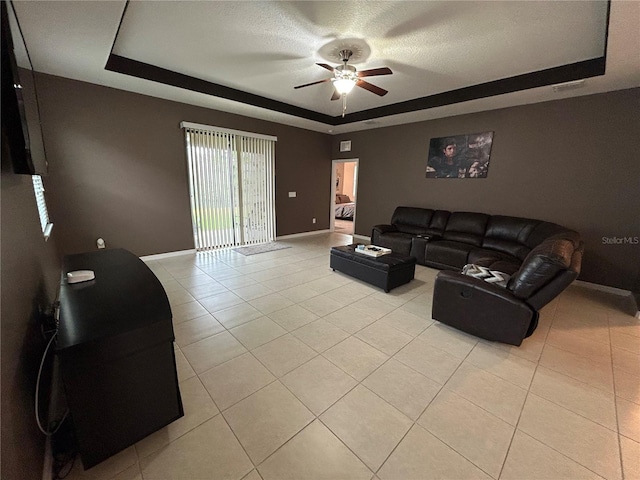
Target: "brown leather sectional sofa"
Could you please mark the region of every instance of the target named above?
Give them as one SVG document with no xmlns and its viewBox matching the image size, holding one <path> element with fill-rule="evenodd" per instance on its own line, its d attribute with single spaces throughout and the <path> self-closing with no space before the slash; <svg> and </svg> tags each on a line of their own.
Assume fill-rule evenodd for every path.
<svg viewBox="0 0 640 480">
<path fill-rule="evenodd" d="M 517 345 L 534 331 L 537 325 L 538 311 L 566 288 L 579 274 L 584 246 L 578 233 L 554 223 L 531 219 L 470 212 L 454 212 L 402 206 L 397 207 L 389 225 L 376 225 L 372 230 L 371 243 L 389 248 L 398 253 L 414 256 L 419 264 L 446 270 L 439 273 L 435 281 L 432 316 L 437 320 L 482 338 Z M 503 287 L 460 273 L 466 264 L 473 264 L 510 275 L 508 283 Z"/>
</svg>

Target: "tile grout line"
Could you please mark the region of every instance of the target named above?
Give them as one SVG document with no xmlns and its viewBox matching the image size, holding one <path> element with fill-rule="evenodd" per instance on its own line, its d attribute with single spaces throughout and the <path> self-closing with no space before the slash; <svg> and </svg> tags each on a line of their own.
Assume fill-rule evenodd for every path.
<svg viewBox="0 0 640 480">
<path fill-rule="evenodd" d="M 558 302 L 555 302 L 551 323 L 545 334 L 543 342 L 543 347 L 537 361 L 526 392 L 525 398 L 522 404 L 510 442 L 499 473 L 497 479 L 501 477 L 514 440 L 515 436 L 518 431 L 518 427 L 527 401 L 531 392 L 531 387 L 535 378 L 544 350 L 546 347 L 546 341 L 550 331 L 555 321 L 555 317 L 557 312 Z"/>
<path fill-rule="evenodd" d="M 357 383 L 332 403 L 323 410 L 320 414 L 316 415 L 284 382 L 280 382 L 292 395 L 314 415 L 314 419 L 308 423 L 293 436 L 281 445 L 271 454 L 260 463 L 263 463 L 297 436 L 308 426 L 312 423 L 317 420 L 335 436 L 335 438 L 357 458 L 362 462 L 365 467 L 372 471 L 369 466 L 334 432 L 330 428 L 330 427 L 323 422 L 320 416 L 326 412 L 338 402 L 361 384 Z M 312 359 L 304 363 L 309 363 Z M 318 354 L 315 358 L 322 355 Z"/>
<path fill-rule="evenodd" d="M 210 369 L 206 370 L 205 372 L 197 373 L 195 369 L 187 357 L 181 350 L 180 346 L 178 346 L 186 361 L 194 372 L 195 376 L 204 389 L 210 399 L 218 411 L 218 414 L 217 414 L 201 423 L 193 428 L 184 433 L 177 438 L 169 442 L 169 444 L 173 443 L 173 442 L 187 434 L 214 418 L 218 415 L 222 418 L 230 432 L 231 432 L 236 440 L 251 463 L 254 469 L 257 471 L 257 467 L 254 463 L 252 459 L 249 455 L 244 446 L 237 436 L 234 430 L 232 429 L 223 413 L 223 410 L 219 407 L 217 403 L 209 391 L 204 384 L 200 376 L 200 375 L 205 373 L 220 365 L 215 366 Z M 138 459 L 138 464 L 140 464 L 140 458 L 136 447 L 135 451 Z M 140 467 L 140 473 L 144 480 L 144 475 Z M 249 470 L 242 478 L 252 472 Z M 221 324 L 225 329 L 227 331 L 225 326 L 221 322 Z M 237 358 L 244 354 L 242 354 L 233 358 Z M 228 362 L 223 362 L 221 365 Z M 271 384 L 271 382 L 267 385 L 265 387 Z M 232 358 L 227 361 L 233 360 Z M 167 446 L 163 446 L 163 448 Z M 223 332 L 218 332 L 221 333 Z M 193 342 L 196 343 L 198 342 Z M 229 408 L 232 406 L 228 407 Z"/>
<path fill-rule="evenodd" d="M 622 445 L 620 437 L 620 421 L 618 411 L 617 389 L 614 365 L 613 364 L 613 348 L 611 344 L 611 322 L 608 312 L 607 315 L 607 332 L 609 337 L 610 349 L 610 365 L 613 383 L 613 393 L 614 409 L 616 420 L 617 435 L 616 436 L 618 448 L 618 457 L 621 476 L 624 480 L 625 477 L 624 460 L 622 453 Z"/>
<path fill-rule="evenodd" d="M 416 420 L 412 420 L 412 426 L 405 433 L 400 441 L 393 449 L 390 454 L 386 457 L 384 461 L 380 467 L 381 468 L 391 455 L 396 449 L 399 445 L 402 440 L 406 436 L 413 426 L 417 425 L 422 428 L 425 428 L 418 424 L 419 419 L 429 407 L 431 404 L 444 388 L 449 381 L 455 374 L 471 353 L 471 352 L 479 342 L 477 340 L 473 346 L 461 361 L 444 384 L 440 388 L 428 404 L 424 407 L 422 411 L 418 416 Z M 395 354 L 390 356 L 381 364 L 361 381 L 359 381 L 359 385 L 361 385 L 365 388 L 370 391 L 378 397 L 382 399 L 383 401 L 406 417 L 404 413 L 399 411 L 398 408 L 379 395 L 374 391 L 370 389 L 363 383 L 368 377 L 372 375 L 381 368 L 392 359 L 400 363 L 405 366 L 411 370 L 424 377 L 437 383 L 436 381 L 416 370 L 409 365 L 407 365 L 403 362 L 395 358 Z M 439 437 L 431 432 L 428 432 L 433 435 L 440 441 L 446 445 L 459 455 L 467 460 L 472 464 L 481 470 L 484 471 L 482 468 L 454 448 Z M 507 422 L 481 406 L 476 404 L 472 401 L 462 397 L 464 398 L 477 407 L 483 410 L 489 414 L 509 425 L 514 426 Z M 423 333 L 436 324 L 433 322 L 410 341 L 401 348 L 397 353 L 403 349 L 419 337 Z M 484 372 L 494 376 L 499 379 L 505 381 L 507 381 L 500 377 L 480 368 L 481 367 L 476 367 Z M 434 348 L 450 355 L 455 356 L 450 353 L 435 346 L 431 345 Z M 324 357 L 323 352 L 319 355 L 321 355 L 341 370 L 343 369 L 334 363 L 328 358 Z M 366 341 L 356 337 L 358 339 L 369 345 L 377 350 L 375 346 L 368 344 Z M 358 379 L 345 372 L 355 380 L 358 381 Z M 523 389 L 519 385 L 511 384 L 517 387 Z M 454 394 L 459 395 L 455 391 L 451 390 Z M 490 476 L 492 476 L 488 472 L 484 472 Z M 382 353 L 386 355 L 385 351 L 380 353 Z M 355 389 L 358 385 L 354 386 L 354 390 Z M 514 427 L 514 434 L 515 432 L 515 425 Z M 353 333 L 352 336 L 356 336 Z M 342 398 L 347 395 L 345 394 L 341 399 Z M 338 402 L 336 401 L 333 405 Z M 329 409 L 327 408 L 325 411 Z M 379 469 L 375 472 L 379 471 Z M 505 459 L 506 461 L 506 454 Z"/>
<path fill-rule="evenodd" d="M 306 423 L 281 445 L 268 455 L 258 464 L 256 464 L 249 454 L 224 415 L 224 411 L 220 410 L 220 414 L 224 419 L 227 425 L 242 448 L 256 471 L 259 475 L 258 466 L 263 464 L 265 462 L 279 450 L 287 444 L 301 432 L 317 419 L 315 415 L 295 394 L 289 390 L 285 384 L 281 382 L 279 378 L 276 377 L 275 379 L 257 390 L 250 395 L 247 396 L 226 408 L 225 412 L 242 401 L 272 385 L 277 382 L 284 387 L 287 391 L 293 395 L 293 397 L 301 403 L 303 407 L 307 409 L 314 417 L 311 421 Z"/>
<path fill-rule="evenodd" d="M 223 412 L 218 406 L 207 389 L 204 387 L 207 392 L 218 409 L 219 410 L 219 414 L 225 423 L 227 427 L 234 437 L 246 456 L 253 467 L 257 472 L 257 467 L 251 457 L 246 450 L 246 449 L 229 423 Z M 245 474 L 242 478 L 246 477 L 251 471 L 251 470 Z M 272 381 L 269 385 L 273 383 Z"/>
<path fill-rule="evenodd" d="M 524 409 L 524 405 L 529 397 L 529 393 L 533 394 L 533 392 L 531 392 L 531 387 L 533 383 L 533 379 L 535 376 L 539 366 L 540 366 L 540 360 L 542 356 L 542 351 L 541 353 L 536 362 L 535 361 L 536 366 L 533 374 L 532 379 L 529 383 L 527 390 L 527 394 L 525 398 L 525 402 L 523 403 L 523 407 L 521 408 L 516 427 L 514 429 L 514 433 L 511 438 L 511 441 L 507 450 L 507 452 L 503 461 L 501 470 L 499 476 L 502 475 L 502 471 L 506 462 L 506 459 L 508 456 L 513 440 L 516 431 L 518 431 L 518 426 L 517 426 L 519 423 Z M 363 385 L 363 387 L 370 391 L 375 395 L 380 398 L 387 404 L 391 406 L 393 408 L 397 410 L 397 408 L 396 407 L 392 405 L 383 398 L 379 396 L 376 392 L 372 391 L 366 387 L 363 383 L 369 376 L 374 374 L 378 369 L 382 368 L 382 366 L 388 363 L 388 361 L 392 358 L 396 358 L 393 356 L 399 352 L 395 352 L 394 355 L 388 356 L 388 358 L 380 365 L 370 373 L 361 381 L 357 379 L 355 379 L 357 383 L 356 383 L 352 389 L 347 392 L 341 397 L 324 410 L 321 414 L 325 412 L 339 401 L 345 396 L 359 385 Z M 477 341 L 474 346 L 461 362 L 458 365 L 454 371 L 445 383 L 445 385 L 441 386 L 437 393 L 429 403 L 423 410 L 422 413 L 416 418 L 418 419 L 421 417 L 431 404 L 435 398 L 439 395 L 446 385 L 455 374 L 467 358 L 471 352 L 478 344 Z M 403 440 L 414 425 L 417 424 L 417 420 L 412 422 L 412 427 L 410 427 L 402 438 L 396 445 L 392 451 L 385 459 L 381 465 L 376 472 L 379 471 L 389 458 L 397 448 L 402 441 Z M 558 304 L 556 303 L 555 305 L 554 318 L 551 325 L 549 327 L 546 331 L 546 334 L 544 339 L 542 343 L 543 343 L 543 352 L 547 344 L 546 342 L 552 327 L 553 327 L 553 323 L 555 320 L 555 315 L 557 312 L 558 308 Z M 281 379 L 282 377 L 291 372 L 286 372 L 283 376 L 279 377 L 275 374 L 276 379 L 267 385 L 261 388 L 266 388 L 266 386 L 270 385 L 276 381 L 276 380 L 280 381 L 281 384 L 299 401 L 304 405 L 304 401 L 303 403 L 294 393 L 289 390 L 287 386 L 282 383 Z M 413 338 L 399 350 L 397 351 L 400 351 L 417 338 L 423 333 L 430 327 L 434 324 L 433 323 L 430 325 L 415 336 L 411 335 Z M 353 336 L 359 340 L 364 342 L 365 344 L 369 345 L 377 350 L 378 350 L 378 348 L 370 344 L 364 340 L 359 338 L 360 337 L 355 337 L 356 333 L 357 333 L 364 329 L 368 327 L 370 325 L 367 325 L 356 332 L 354 333 L 350 333 L 349 336 Z M 289 442 L 294 438 L 311 423 L 313 422 L 313 420 L 310 422 L 304 427 L 295 434 L 276 450 L 277 451 Z M 617 403 L 616 406 L 616 422 L 618 426 L 618 446 L 620 458 L 621 458 L 620 441 L 619 427 L 619 423 L 617 413 Z M 402 305 L 395 307 L 392 311 L 387 314 L 388 315 L 398 310 L 412 300 L 408 300 L 408 301 L 403 303 Z M 269 370 L 253 353 L 253 351 L 248 349 L 248 353 L 251 353 L 253 357 L 269 371 Z M 326 359 L 323 354 L 327 351 L 325 349 L 325 351 L 321 353 L 315 352 L 317 354 L 306 362 L 305 363 L 306 363 L 312 360 L 318 356 L 322 356 Z M 611 341 L 611 333 L 610 326 L 609 317 L 607 317 L 609 323 L 609 327 L 608 331 L 609 335 L 609 341 Z M 331 314 L 330 313 L 328 314 L 318 318 L 320 319 L 324 319 L 330 323 L 332 323 L 328 320 L 326 320 L 326 317 Z M 560 455 L 573 461 L 576 461 L 568 457 L 560 452 L 558 452 Z M 616 390 L 615 389 L 615 377 L 614 380 L 614 403 L 616 403 L 615 400 L 616 395 L 615 394 Z M 318 416 L 317 416 L 312 412 L 310 412 L 314 415 L 314 419 L 317 419 L 321 421 L 318 414 Z M 377 292 L 373 292 L 362 298 L 366 298 L 368 296 L 375 295 L 376 293 Z M 329 292 L 325 292 L 319 294 L 311 298 L 315 298 L 318 296 L 323 295 Z M 384 316 L 382 317 L 377 319 L 372 322 L 373 323 L 377 322 L 384 318 Z M 338 369 L 351 377 L 348 373 L 344 372 L 340 367 L 336 365 Z M 249 301 L 248 301 L 243 298 L 242 299 L 245 304 L 249 304 Z M 178 282 L 181 286 L 185 290 L 189 293 L 190 293 L 183 285 Z M 217 281 L 216 279 L 212 277 L 205 271 L 204 273 L 208 275 L 215 281 Z M 265 343 L 271 343 L 269 342 L 274 341 L 278 338 L 281 338 L 281 336 L 271 340 L 270 341 Z M 610 354 L 610 358 L 612 355 L 611 345 L 609 350 Z M 200 379 L 200 374 L 195 374 L 199 379 L 202 384 L 202 382 Z M 235 437 L 235 433 L 228 424 L 228 421 L 227 424 L 230 429 L 231 429 Z M 549 448 L 553 449 L 551 450 L 558 451 L 550 447 L 542 442 L 541 442 Z M 287 332 L 282 335 L 290 334 L 292 333 L 288 331 Z M 259 474 L 257 471 L 257 466 L 254 465 L 254 467 L 259 476 Z M 299 305 L 299 303 L 294 301 L 294 305 Z M 561 347 L 557 347 L 555 346 L 553 347 L 558 348 L 564 351 Z M 573 379 L 583 383 L 585 383 L 580 380 L 576 379 Z M 274 291 L 274 293 L 280 293 L 280 289 L 279 291 Z M 613 364 L 611 363 L 610 365 L 612 370 L 613 368 Z M 521 432 L 524 434 L 528 436 L 530 436 L 525 432 Z M 243 276 L 246 275 L 248 276 L 252 274 L 242 274 Z M 336 436 L 341 443 L 344 444 L 340 439 Z M 222 326 L 226 329 L 225 330 L 229 331 L 224 325 Z M 189 361 L 187 359 L 187 363 L 191 366 Z M 561 372 L 557 372 L 563 375 L 565 375 L 565 374 Z M 335 287 L 337 288 L 332 290 L 336 290 L 341 287 Z M 409 366 L 407 366 L 409 369 L 414 370 Z M 396 329 L 403 333 L 407 333 L 397 329 Z M 298 368 L 303 365 L 305 364 L 303 363 L 303 364 L 297 367 L 296 368 Z M 300 305 L 301 307 L 306 309 L 304 306 Z M 572 378 L 574 378 L 568 375 L 567 376 L 567 377 Z M 209 396 L 211 396 L 211 394 L 207 391 Z M 223 414 L 223 417 L 225 420 L 226 423 L 226 419 Z M 290 263 L 294 264 L 297 262 L 292 262 Z M 235 268 L 230 265 L 229 266 L 231 268 Z M 589 420 L 591 420 L 585 417 L 584 417 L 585 419 Z M 423 375 L 419 372 L 416 372 L 421 375 Z M 518 385 L 516 385 L 520 388 L 523 388 Z M 395 329 L 393 325 L 389 325 L 391 326 Z M 339 329 L 341 327 L 335 326 Z M 333 364 L 328 358 L 327 360 L 329 361 Z M 345 445 L 350 451 L 349 447 Z M 402 361 L 401 363 L 406 366 Z M 244 397 L 241 401 L 245 398 L 247 398 L 248 397 Z M 262 284 L 262 283 L 258 281 L 258 283 Z M 382 352 L 386 355 L 388 355 L 386 353 Z M 230 361 L 234 359 L 231 359 L 227 361 Z M 452 449 L 458 453 L 455 449 Z M 577 462 L 575 463 L 579 464 L 581 463 Z M 505 380 L 500 377 L 497 377 L 503 379 L 501 380 Z M 294 369 L 290 371 L 292 371 L 296 369 L 294 368 Z M 221 414 L 223 413 L 219 410 Z M 304 282 L 307 283 L 311 283 L 309 282 Z M 268 317 L 268 315 L 264 314 L 265 315 Z M 320 277 L 318 278 L 322 278 L 324 277 Z M 338 344 L 340 343 L 342 342 L 338 342 Z M 586 384 L 584 385 L 588 385 L 590 384 Z M 573 411 L 571 410 L 567 409 L 570 411 Z M 335 435 L 333 432 L 331 433 Z M 538 440 L 536 439 L 536 441 L 540 441 Z M 277 325 L 277 322 L 273 322 L 276 323 Z M 296 338 L 298 337 L 293 336 Z M 226 285 L 225 288 L 227 288 Z M 196 301 L 198 301 L 197 298 Z M 314 281 L 316 280 L 311 280 Z M 412 297 L 415 298 L 417 297 Z M 345 307 L 340 307 L 343 308 Z M 348 336 L 347 339 L 349 338 Z M 333 347 L 328 347 L 331 348 Z M 433 347 L 436 348 L 438 347 Z M 571 353 L 573 352 L 568 352 Z M 241 354 L 242 355 L 245 353 Z M 225 363 L 227 362 L 222 362 Z M 211 367 L 214 368 L 216 367 Z M 486 372 L 489 373 L 491 372 Z M 214 403 L 215 405 L 215 400 Z M 554 403 L 556 402 L 551 402 Z M 481 408 L 483 407 L 478 407 Z M 593 422 L 596 423 L 598 422 Z M 136 453 L 137 455 L 137 450 Z M 621 461 L 622 463 L 622 458 Z"/>
<path fill-rule="evenodd" d="M 613 369 L 613 354 L 611 346 L 609 342 L 609 365 L 612 371 L 613 388 L 613 392 L 603 389 L 572 376 L 565 372 L 559 371 L 549 366 L 537 364 L 538 365 L 578 382 L 590 388 L 592 388 L 604 393 L 613 395 L 614 409 L 616 420 L 616 430 L 610 427 L 594 420 L 572 409 L 562 405 L 551 399 L 537 395 L 545 400 L 569 411 L 591 422 L 619 435 L 619 423 L 617 411 L 616 391 L 615 382 L 615 375 Z M 557 303 L 554 312 L 554 319 L 547 332 L 545 339 L 543 350 L 547 347 L 546 339 L 551 330 L 555 321 L 555 315 L 557 311 Z M 583 358 L 588 358 L 570 351 L 565 350 L 555 345 L 549 344 L 550 346 Z M 610 339 L 609 319 L 609 315 L 607 312 L 607 329 Z M 618 437 L 619 449 L 621 454 L 620 442 Z M 541 353 L 540 359 L 543 357 Z"/>
<path fill-rule="evenodd" d="M 389 361 L 393 357 L 389 355 L 386 360 L 373 371 L 369 374 L 361 381 L 344 371 L 341 367 L 337 365 L 329 359 L 322 354 L 333 347 L 330 347 L 322 352 L 318 352 L 310 346 L 308 347 L 314 350 L 316 354 L 313 358 L 308 360 L 301 365 L 295 368 L 289 372 L 287 374 L 308 363 L 319 356 L 328 361 L 337 368 L 343 373 L 349 377 L 355 380 L 356 382 L 353 387 L 348 390 L 328 406 L 318 415 L 311 411 L 315 418 L 313 419 L 320 421 L 324 427 L 328 429 L 334 437 L 357 458 L 362 462 L 365 467 L 376 474 L 377 471 L 373 471 L 364 461 L 361 457 L 349 447 L 330 427 L 323 422 L 320 416 L 326 412 L 337 403 L 359 386 L 361 385 L 369 391 L 375 395 L 383 401 L 388 405 L 398 411 L 404 416 L 407 416 L 402 412 L 401 412 L 394 406 L 381 397 L 375 392 L 367 388 L 363 383 L 366 378 L 367 378 Z M 288 386 L 283 382 L 280 379 L 286 375 L 286 374 L 281 377 L 277 378 L 284 387 L 299 401 L 308 409 L 309 409 L 299 397 L 294 392 L 290 390 Z M 292 437 L 289 439 L 275 451 L 266 458 L 268 458 L 282 448 L 288 443 L 311 423 L 306 425 Z M 341 341 L 336 344 L 336 345 L 349 338 L 348 337 Z M 406 435 L 411 428 L 410 427 L 402 438 Z M 380 469 L 384 463 L 388 457 L 386 457 L 382 464 Z M 349 336 L 354 336 L 354 334 L 350 334 Z M 398 446 L 396 445 L 393 450 Z M 376 348 L 373 345 L 372 348 Z M 319 318 L 324 318 L 323 316 Z M 386 355 L 383 351 L 382 353 Z M 412 425 L 416 422 L 413 422 L 412 424 Z M 303 340 L 297 339 L 301 341 Z M 258 361 L 260 360 L 256 358 Z M 263 462 L 267 460 L 265 459 Z M 304 326 L 300 327 L 301 328 Z M 365 328 L 367 327 L 362 327 Z"/>
<path fill-rule="evenodd" d="M 584 465 L 580 462 L 559 451 L 541 440 L 529 434 L 525 431 L 518 428 L 525 406 L 530 394 L 538 397 L 534 392 L 531 392 L 531 387 L 539 366 L 540 366 L 540 360 L 546 346 L 546 339 L 551 328 L 555 320 L 555 315 L 557 311 L 557 303 L 554 312 L 554 317 L 548 330 L 545 339 L 543 350 L 541 353 L 540 358 L 536 364 L 535 370 L 528 388 L 526 397 L 518 419 L 511 441 L 507 450 L 507 454 L 503 463 L 498 479 L 500 479 L 514 439 L 515 435 L 518 431 L 530 437 L 564 457 L 579 465 L 597 475 L 601 475 L 595 472 L 590 468 Z M 573 413 L 576 413 L 559 405 L 557 405 Z M 545 400 L 550 401 L 543 397 L 539 397 Z M 555 402 L 550 402 L 555 404 Z"/>
<path fill-rule="evenodd" d="M 465 456 L 432 432 L 418 423 L 419 419 L 423 416 L 433 402 L 440 394 L 444 389 L 449 380 L 453 377 L 460 367 L 468 357 L 475 346 L 474 345 L 452 373 L 444 384 L 442 384 L 440 388 L 433 397 L 422 410 L 419 415 L 417 415 L 416 420 L 412 420 L 412 424 L 411 426 L 392 450 L 375 473 L 376 475 L 380 471 L 408 434 L 416 425 L 426 431 L 448 447 L 453 451 L 468 461 L 482 471 L 492 477 L 490 475 Z M 397 360 L 395 360 L 401 363 L 404 365 L 404 363 Z"/>
<path fill-rule="evenodd" d="M 218 407 L 219 412 L 222 416 L 232 432 L 247 455 L 247 456 L 254 466 L 254 470 L 258 471 L 258 467 L 247 453 L 239 439 L 229 424 L 223 412 L 231 408 L 247 398 L 262 390 L 277 381 L 298 401 L 314 416 L 314 419 L 307 423 L 290 438 L 288 439 L 273 452 L 266 457 L 260 464 L 264 463 L 264 462 L 287 444 L 300 433 L 309 425 L 314 421 L 317 420 L 321 421 L 318 415 L 317 415 L 312 411 L 309 408 L 293 391 L 291 391 L 287 385 L 280 380 L 284 375 L 282 377 L 278 377 L 269 370 L 267 366 L 262 363 L 259 358 L 256 357 L 250 349 L 242 354 L 218 365 L 213 367 L 206 371 L 209 371 L 219 366 L 229 362 L 242 355 L 249 353 L 275 377 L 275 379 L 257 390 L 242 398 L 233 404 L 227 407 L 224 411 L 219 408 Z M 334 402 L 325 409 L 324 409 L 322 413 L 326 412 L 332 406 L 345 396 L 351 391 L 359 385 L 357 382 L 353 387 L 346 392 Z M 311 360 L 323 355 L 307 345 L 312 350 L 316 353 L 316 355 L 299 366 L 294 368 L 289 372 L 287 374 L 303 365 L 308 364 Z M 336 435 L 332 432 L 341 443 L 347 448 L 351 451 L 351 449 Z M 211 393 L 205 388 L 210 397 Z M 357 458 L 360 458 L 353 451 Z M 301 339 L 297 339 L 303 343 Z M 343 370 L 336 366 L 338 368 L 342 371 Z"/>
<path fill-rule="evenodd" d="M 235 433 L 231 427 L 228 423 L 226 418 L 223 413 L 223 412 L 218 406 L 211 396 L 210 392 L 203 386 L 207 392 L 207 393 L 211 399 L 218 410 L 219 412 L 222 416 L 232 432 L 244 450 L 244 447 L 235 434 Z M 362 382 L 357 379 L 355 379 L 357 383 L 355 384 L 353 388 L 352 388 L 334 402 L 329 406 L 325 409 L 324 409 L 322 413 L 324 413 L 325 412 L 343 398 L 350 392 L 357 387 L 357 386 L 362 384 Z M 247 398 L 255 393 L 256 393 L 264 388 L 266 388 L 266 386 L 270 385 L 276 381 L 276 380 L 278 381 L 281 379 L 277 377 L 276 377 L 274 381 L 270 382 L 269 384 L 264 386 L 260 389 L 245 397 L 244 397 L 234 404 L 234 405 Z M 291 392 L 288 388 L 284 383 L 280 382 L 287 390 L 288 391 L 299 401 L 304 405 L 304 402 L 301 401 L 295 394 L 296 393 Z M 202 384 L 202 380 L 200 378 L 200 374 L 197 373 L 191 364 L 187 358 L 187 363 L 189 363 L 189 364 L 194 371 L 194 372 L 201 384 Z M 307 363 L 318 356 L 321 356 L 332 363 L 333 365 L 333 363 L 323 355 L 321 354 L 325 352 L 315 352 L 318 354 L 311 359 L 304 363 Z M 263 363 L 250 351 L 252 350 L 247 349 L 247 352 L 244 353 L 250 353 L 261 365 Z M 393 356 L 389 356 L 385 362 L 378 367 L 377 366 L 376 370 L 389 361 L 392 357 Z M 346 372 L 343 371 L 340 367 L 336 365 L 337 368 L 341 371 L 348 375 L 349 377 L 353 378 L 351 375 Z M 209 371 L 216 367 L 228 362 L 229 361 L 233 360 L 234 359 L 230 359 L 226 362 L 222 362 L 224 363 L 215 366 L 208 370 L 206 371 Z M 276 451 L 283 447 L 284 445 L 288 443 L 291 439 L 288 439 L 284 444 L 279 447 L 278 448 Z M 343 445 L 351 451 L 351 449 L 339 439 L 340 438 L 336 436 Z M 317 417 L 313 412 L 311 412 L 314 416 L 314 418 L 321 421 L 318 415 Z M 396 310 L 400 308 L 402 305 L 399 306 L 395 308 L 390 312 L 388 313 L 391 313 Z M 386 400 L 382 399 L 382 400 L 393 408 L 395 409 L 395 407 L 387 402 Z M 299 432 L 297 432 L 294 436 L 294 437 L 308 425 L 307 423 Z M 376 293 L 377 292 L 373 292 L 368 295 L 362 298 L 365 298 Z M 224 324 L 221 323 L 221 324 L 226 331 L 229 331 Z M 247 453 L 247 456 L 251 461 L 253 465 L 253 459 L 252 461 L 245 449 L 245 453 Z M 248 301 L 241 297 L 244 302 L 248 304 Z M 424 329 L 421 333 L 428 329 L 431 325 L 428 326 L 428 327 Z M 357 458 L 361 458 L 354 453 L 356 452 L 352 452 Z M 210 312 L 208 313 L 211 314 L 215 319 L 215 315 Z M 235 358 L 239 358 L 238 357 L 245 354 L 243 353 L 237 357 L 233 357 Z M 315 298 L 318 296 L 323 294 L 319 294 L 314 297 L 311 298 Z M 381 319 L 375 319 L 373 323 Z M 254 467 L 257 471 L 257 467 L 254 463 Z M 265 364 L 265 368 L 266 368 L 268 372 L 270 370 L 268 369 Z M 216 278 L 211 277 L 214 281 L 218 281 L 214 279 Z M 226 288 L 230 291 L 232 290 L 228 289 L 229 288 L 223 285 Z M 354 336 L 354 334 L 349 334 L 349 336 Z M 184 289 L 184 285 L 180 284 L 181 285 Z M 196 299 L 194 300 L 199 302 L 198 299 Z M 412 339 L 412 341 L 417 337 L 417 336 Z M 325 317 L 320 317 L 317 319 L 323 318 Z M 233 406 L 230 406 L 227 408 L 231 408 Z M 402 304 L 404 305 L 405 304 L 408 302 L 406 302 Z M 299 305 L 299 303 L 296 303 L 294 304 Z M 202 372 L 202 374 L 203 374 L 207 372 Z M 325 427 L 329 428 L 329 427 L 325 425 Z M 331 433 L 335 435 L 335 433 L 333 432 Z M 363 330 L 365 328 L 367 327 L 363 327 Z M 312 283 L 310 282 L 305 282 L 308 283 Z M 420 295 L 417 295 L 415 298 Z M 362 330 L 362 329 L 358 330 L 358 331 Z M 286 333 L 290 333 L 292 332 L 288 332 Z M 196 343 L 198 342 L 194 342 L 192 343 Z M 372 348 L 376 348 L 374 347 L 372 346 Z M 363 462 L 365 465 L 367 464 Z M 299 327 L 302 328 L 303 326 Z M 335 326 L 338 328 L 340 327 Z M 304 306 L 301 307 L 304 308 Z M 244 323 L 249 323 L 247 322 L 246 322 Z M 220 332 L 218 333 L 223 333 L 221 332 Z M 350 333 L 348 332 L 347 332 L 345 333 Z M 342 343 L 340 342 L 339 342 L 337 343 Z M 314 350 L 313 347 L 312 350 Z M 383 352 L 382 352 L 383 354 L 385 353 Z M 295 368 L 300 368 L 298 367 L 297 367 Z M 272 372 L 271 372 L 269 373 L 274 373 Z M 374 394 L 376 393 L 374 392 L 373 392 Z M 378 396 L 377 393 L 376 396 Z M 361 461 L 363 460 L 361 459 L 360 459 Z M 186 355 L 185 358 L 186 360 Z M 329 430 L 331 431 L 330 428 Z M 244 273 L 243 275 L 245 275 Z M 322 278 L 321 276 L 320 278 Z M 180 283 L 179 281 L 178 283 Z M 339 288 L 338 286 L 337 288 Z M 342 308 L 344 308 L 343 306 Z M 313 313 L 312 311 L 311 313 Z M 341 328 L 340 330 L 342 330 Z M 231 333 L 230 331 L 229 333 Z M 420 335 L 419 333 L 418 335 Z M 278 338 L 280 338 L 279 336 Z M 347 338 L 349 338 L 348 336 Z M 298 340 L 300 340 L 299 338 Z M 269 343 L 268 341 L 267 343 Z M 410 343 L 409 341 L 408 343 Z M 329 348 L 331 348 L 330 346 Z M 373 373 L 372 371 L 371 373 Z M 367 390 L 369 390 L 368 388 Z M 275 453 L 274 451 L 273 453 Z M 270 454 L 269 456 L 271 456 Z M 185 289 L 186 291 L 186 288 Z M 433 326 L 433 323 L 432 324 Z M 245 347 L 246 349 L 246 346 Z M 363 380 L 364 382 L 364 379 Z M 306 405 L 305 406 L 306 408 Z M 308 408 L 307 409 L 308 411 Z M 323 423 L 324 425 L 324 422 Z M 408 430 L 407 431 L 408 433 Z M 385 460 L 386 462 L 386 459 Z"/>
</svg>

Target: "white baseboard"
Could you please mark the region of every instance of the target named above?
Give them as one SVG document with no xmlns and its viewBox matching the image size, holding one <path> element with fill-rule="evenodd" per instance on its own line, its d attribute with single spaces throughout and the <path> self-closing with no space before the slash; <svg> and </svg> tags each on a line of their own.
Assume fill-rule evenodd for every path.
<svg viewBox="0 0 640 480">
<path fill-rule="evenodd" d="M 299 233 L 280 236 L 276 236 L 276 240 L 280 240 L 296 238 L 309 236 L 328 233 L 331 233 L 331 230 L 327 229 L 323 230 L 319 230 Z"/>
<path fill-rule="evenodd" d="M 195 249 L 189 249 L 191 250 L 176 251 L 159 254 L 143 256 L 140 257 L 141 260 L 146 262 L 148 261 L 164 259 L 176 256 L 191 254 L 194 254 L 198 251 Z"/>
<path fill-rule="evenodd" d="M 366 236 L 354 234 L 352 235 L 355 241 L 355 239 L 356 239 L 368 242 L 372 241 L 371 240 L 369 236 Z"/>
<path fill-rule="evenodd" d="M 575 280 L 573 283 L 576 285 L 591 289 L 613 294 L 621 296 L 626 296 L 631 295 L 630 291 L 609 286 L 579 280 Z"/>
<path fill-rule="evenodd" d="M 145 262 L 158 260 L 184 255 L 193 254 L 197 253 L 197 249 L 191 249 L 187 250 L 184 250 L 144 256 L 138 257 Z M 321 230 L 312 231 L 280 236 L 276 236 L 275 240 L 280 240 L 296 238 L 309 236 L 321 234 L 331 233 L 331 230 L 327 229 Z"/>
</svg>

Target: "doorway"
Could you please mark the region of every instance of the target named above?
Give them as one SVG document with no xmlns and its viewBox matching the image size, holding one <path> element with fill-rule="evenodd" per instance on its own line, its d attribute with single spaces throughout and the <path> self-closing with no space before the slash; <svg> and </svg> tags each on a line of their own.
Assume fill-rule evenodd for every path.
<svg viewBox="0 0 640 480">
<path fill-rule="evenodd" d="M 331 201 L 330 226 L 331 231 L 342 234 L 353 235 L 355 231 L 359 159 L 341 159 L 332 161 Z"/>
</svg>

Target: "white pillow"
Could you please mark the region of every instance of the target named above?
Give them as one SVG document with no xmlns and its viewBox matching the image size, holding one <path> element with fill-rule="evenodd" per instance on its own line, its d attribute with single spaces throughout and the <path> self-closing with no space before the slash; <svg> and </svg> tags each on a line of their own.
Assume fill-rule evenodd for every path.
<svg viewBox="0 0 640 480">
<path fill-rule="evenodd" d="M 511 275 L 499 271 L 491 270 L 489 268 L 473 264 L 466 264 L 462 270 L 462 274 L 470 276 L 501 287 L 506 287 Z"/>
</svg>

